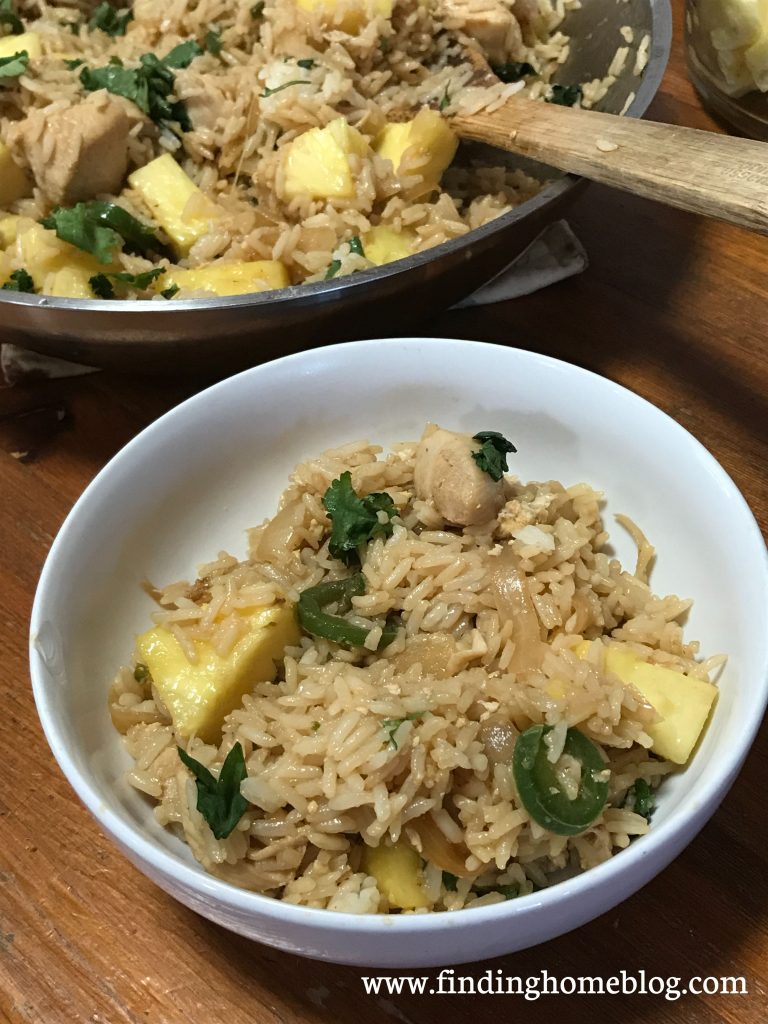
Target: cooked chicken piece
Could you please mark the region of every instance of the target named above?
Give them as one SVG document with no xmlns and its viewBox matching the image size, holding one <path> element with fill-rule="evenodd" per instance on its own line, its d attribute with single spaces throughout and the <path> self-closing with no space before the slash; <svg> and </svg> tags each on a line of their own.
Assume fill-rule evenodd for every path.
<svg viewBox="0 0 768 1024">
<path fill-rule="evenodd" d="M 509 8 L 500 0 L 443 0 L 443 10 L 450 20 L 450 27 L 460 28 L 478 43 L 491 64 L 501 64 L 517 54 L 522 47 L 522 35 L 519 23 Z"/>
<path fill-rule="evenodd" d="M 82 101 L 47 114 L 45 109 L 34 112 L 13 127 L 11 140 L 15 152 L 30 168 L 37 185 L 52 204 L 68 205 L 106 193 L 116 193 L 120 191 L 128 166 L 128 135 L 132 124 L 122 101 L 112 98 L 105 90 L 98 90 Z"/>
<path fill-rule="evenodd" d="M 467 526 L 486 522 L 495 517 L 504 502 L 503 481 L 495 481 L 479 467 L 471 455 L 479 448 L 469 435 L 447 431 L 432 424 L 427 426 L 417 449 L 414 478 L 417 497 L 432 503 L 439 514 L 450 523 L 461 526 Z"/>
</svg>

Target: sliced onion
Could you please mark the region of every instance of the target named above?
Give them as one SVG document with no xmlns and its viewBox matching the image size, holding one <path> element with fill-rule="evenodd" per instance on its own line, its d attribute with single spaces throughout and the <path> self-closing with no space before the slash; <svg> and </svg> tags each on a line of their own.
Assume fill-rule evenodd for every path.
<svg viewBox="0 0 768 1024">
<path fill-rule="evenodd" d="M 514 652 L 507 670 L 515 673 L 539 668 L 545 654 L 545 644 L 541 641 L 540 623 L 524 577 L 520 571 L 517 557 L 511 546 L 507 544 L 498 557 L 490 579 L 490 593 L 494 596 L 496 608 L 503 623 L 511 620 L 513 625 Z"/>
<path fill-rule="evenodd" d="M 291 551 L 296 545 L 296 533 L 304 522 L 305 507 L 300 499 L 289 504 L 267 523 L 259 537 L 254 554 L 255 558 L 260 561 L 273 562 L 280 562 L 287 551 Z"/>
<path fill-rule="evenodd" d="M 491 762 L 495 764 L 511 764 L 516 740 L 519 734 L 517 729 L 507 720 L 495 716 L 486 720 L 480 728 L 479 736 L 483 743 L 485 752 Z"/>
<path fill-rule="evenodd" d="M 421 841 L 422 847 L 421 853 L 424 858 L 442 870 L 462 878 L 474 878 L 476 873 L 468 871 L 465 865 L 466 860 L 469 856 L 469 850 L 463 843 L 459 844 L 450 843 L 444 834 L 435 823 L 431 815 L 427 814 L 408 823 L 407 828 L 413 829 L 418 835 Z"/>
<path fill-rule="evenodd" d="M 408 640 L 403 651 L 394 656 L 391 660 L 396 672 L 403 673 L 417 663 L 421 665 L 423 674 L 439 679 L 443 679 L 449 677 L 449 664 L 458 647 L 452 635 L 445 633 L 435 633 L 433 634 L 420 634 Z"/>
</svg>

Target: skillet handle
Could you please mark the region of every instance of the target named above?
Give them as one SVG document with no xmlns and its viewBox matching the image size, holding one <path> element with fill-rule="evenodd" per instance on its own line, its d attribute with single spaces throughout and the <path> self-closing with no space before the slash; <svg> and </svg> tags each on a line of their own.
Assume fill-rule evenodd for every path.
<svg viewBox="0 0 768 1024">
<path fill-rule="evenodd" d="M 504 106 L 493 112 L 454 116 L 451 124 L 459 136 L 529 157 L 559 169 L 678 208 L 768 234 L 768 144 L 705 131 L 511 97 Z"/>
</svg>

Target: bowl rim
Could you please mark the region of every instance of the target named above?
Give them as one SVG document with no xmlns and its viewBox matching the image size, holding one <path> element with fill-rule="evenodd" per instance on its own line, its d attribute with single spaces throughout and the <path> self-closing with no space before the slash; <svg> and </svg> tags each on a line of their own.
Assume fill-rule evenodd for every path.
<svg viewBox="0 0 768 1024">
<path fill-rule="evenodd" d="M 240 888 L 209 875 L 202 868 L 147 837 L 103 803 L 87 772 L 78 767 L 65 738 L 61 735 L 44 664 L 35 642 L 44 622 L 56 618 L 47 608 L 52 580 L 56 578 L 59 553 L 65 549 L 81 511 L 108 485 L 116 464 L 146 446 L 184 411 L 199 405 L 203 409 L 211 393 L 226 391 L 235 381 L 269 375 L 271 367 L 321 358 L 324 364 L 345 365 L 347 352 L 361 353 L 398 343 L 410 346 L 432 345 L 464 350 L 467 345 L 490 354 L 498 367 L 498 359 L 527 360 L 546 371 L 562 372 L 564 368 L 620 396 L 622 400 L 660 418 L 668 431 L 673 431 L 693 445 L 719 485 L 726 491 L 755 551 L 755 571 L 760 577 L 763 608 L 768 609 L 768 550 L 759 527 L 744 497 L 719 462 L 689 431 L 663 411 L 628 388 L 580 366 L 527 350 L 458 339 L 413 337 L 349 342 L 288 355 L 249 369 L 217 383 L 178 404 L 141 431 L 104 466 L 83 491 L 63 523 L 48 554 L 37 587 L 30 622 L 29 655 L 32 687 L 38 714 L 50 748 L 66 779 L 99 824 L 135 863 L 151 867 L 150 877 L 173 879 L 175 885 L 214 900 L 219 906 L 253 918 L 268 917 L 286 924 L 338 933 L 352 931 L 362 935 L 432 933 L 463 922 L 481 925 L 506 917 L 519 919 L 556 904 L 565 904 L 630 874 L 657 850 L 682 850 L 714 812 L 734 780 L 752 744 L 768 704 L 768 630 L 759 638 L 761 677 L 755 680 L 749 720 L 744 722 L 739 744 L 720 757 L 717 771 L 694 800 L 614 857 L 552 887 L 496 905 L 472 909 L 472 919 L 452 913 L 401 915 L 364 915 L 299 906 Z"/>
<path fill-rule="evenodd" d="M 289 302 L 299 305 L 325 299 L 330 302 L 351 291 L 357 291 L 377 282 L 404 274 L 429 263 L 440 256 L 449 256 L 476 242 L 480 243 L 540 209 L 577 186 L 584 178 L 574 174 L 563 174 L 548 183 L 535 195 L 510 211 L 482 226 L 432 248 L 392 263 L 358 272 L 333 281 L 294 285 L 281 289 L 237 295 L 163 302 L 143 299 L 124 302 L 102 299 L 78 299 L 0 291 L 0 309 L 3 303 L 33 309 L 118 313 L 134 318 L 151 312 L 165 317 L 174 313 L 224 311 L 242 308 L 257 309 L 262 306 L 281 306 Z M 625 112 L 625 116 L 642 117 L 658 91 L 669 60 L 673 33 L 671 0 L 648 0 L 651 20 L 649 59 L 632 101 Z"/>
</svg>

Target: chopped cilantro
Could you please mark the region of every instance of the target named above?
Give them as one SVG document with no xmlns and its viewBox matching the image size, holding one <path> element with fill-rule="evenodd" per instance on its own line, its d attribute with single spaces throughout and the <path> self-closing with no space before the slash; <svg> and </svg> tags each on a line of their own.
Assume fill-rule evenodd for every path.
<svg viewBox="0 0 768 1024">
<path fill-rule="evenodd" d="M 24 293 L 35 294 L 35 288 L 34 282 L 31 276 L 25 269 L 21 268 L 11 273 L 9 278 L 2 286 L 2 290 L 16 291 Z"/>
<path fill-rule="evenodd" d="M 308 81 L 304 80 L 292 80 L 273 88 L 265 87 L 262 93 L 260 94 L 262 98 L 267 98 L 291 86 L 305 84 L 312 84 Z"/>
<path fill-rule="evenodd" d="M 450 102 L 450 95 L 448 86 L 446 86 L 444 93 L 439 103 L 438 108 L 440 112 L 446 109 Z"/>
<path fill-rule="evenodd" d="M 457 888 L 458 877 L 455 875 L 447 871 L 442 871 L 442 884 L 448 891 L 455 892 Z"/>
<path fill-rule="evenodd" d="M 383 55 L 388 53 L 391 49 L 392 44 L 390 40 L 385 37 L 381 37 L 378 43 L 378 47 L 380 51 Z"/>
<path fill-rule="evenodd" d="M 159 248 L 159 242 L 151 229 L 118 205 L 107 202 L 94 200 L 77 204 L 69 208 L 59 207 L 40 222 L 44 227 L 55 230 L 59 238 L 95 255 L 102 264 L 110 264 L 113 259 L 113 250 L 121 248 L 125 242 L 131 248 L 142 253 Z"/>
<path fill-rule="evenodd" d="M 572 107 L 581 99 L 583 93 L 580 85 L 564 86 L 557 84 L 553 84 L 550 91 L 550 95 L 546 98 L 546 102 L 554 104 Z"/>
<path fill-rule="evenodd" d="M 260 0 L 251 6 L 250 11 L 251 17 L 254 19 L 258 19 L 262 17 L 264 12 L 265 4 L 264 0 Z"/>
<path fill-rule="evenodd" d="M 15 12 L 13 6 L 13 0 L 0 0 L 0 26 L 6 25 L 10 30 L 10 34 L 17 35 L 24 33 L 24 26 L 21 20 Z"/>
<path fill-rule="evenodd" d="M 341 268 L 341 260 L 333 259 L 329 265 L 324 276 L 324 280 L 330 280 L 334 278 Z"/>
<path fill-rule="evenodd" d="M 412 712 L 403 717 L 399 718 L 384 719 L 381 723 L 382 728 L 388 733 L 388 743 L 397 751 L 398 747 L 396 739 L 396 734 L 400 727 L 406 722 L 416 721 L 429 712 L 425 710 L 422 711 Z"/>
<path fill-rule="evenodd" d="M 166 57 L 161 60 L 155 54 L 145 53 L 139 59 L 139 66 L 133 69 L 125 68 L 119 60 L 112 60 L 105 66 L 93 69 L 84 67 L 80 74 L 80 80 L 86 91 L 95 91 L 103 88 L 115 95 L 121 96 L 133 102 L 157 124 L 166 128 L 177 123 L 184 132 L 192 128 L 184 103 L 172 98 L 175 81 L 174 69 L 185 68 L 204 51 L 194 39 L 175 46 Z"/>
<path fill-rule="evenodd" d="M 150 675 L 148 666 L 142 663 L 137 663 L 134 669 L 133 675 L 135 680 L 138 682 L 144 682 Z"/>
<path fill-rule="evenodd" d="M 536 74 L 535 68 L 529 62 L 517 62 L 511 61 L 503 64 L 491 66 L 491 70 L 502 82 L 509 83 L 517 82 L 526 76 Z"/>
<path fill-rule="evenodd" d="M 208 823 L 216 839 L 226 838 L 234 829 L 248 806 L 248 801 L 240 794 L 240 783 L 247 777 L 247 772 L 242 745 L 238 742 L 232 747 L 221 768 L 218 779 L 203 765 L 188 754 L 181 747 L 177 748 L 180 758 L 185 765 L 195 775 L 197 790 L 197 808 Z"/>
<path fill-rule="evenodd" d="M 107 0 L 103 0 L 93 11 L 87 25 L 90 30 L 99 29 L 112 37 L 124 36 L 128 23 L 133 19 L 133 13 L 130 8 L 120 13 Z"/>
<path fill-rule="evenodd" d="M 649 820 L 656 803 L 654 792 L 648 782 L 642 779 L 638 778 L 628 791 L 621 807 L 632 811 Z"/>
<path fill-rule="evenodd" d="M 205 49 L 214 56 L 219 56 L 222 50 L 221 33 L 217 26 L 213 26 L 207 33 L 205 37 Z"/>
<path fill-rule="evenodd" d="M 92 276 L 88 281 L 96 297 L 107 299 L 113 299 L 117 297 L 113 286 L 112 281 L 124 283 L 138 290 L 145 290 L 157 278 L 165 272 L 165 268 L 160 267 L 135 274 L 127 272 L 102 273 Z"/>
<path fill-rule="evenodd" d="M 321 728 L 321 722 L 319 721 L 314 721 L 312 724 L 312 729 L 315 733 L 316 732 Z"/>
<path fill-rule="evenodd" d="M 311 58 L 305 58 L 297 60 L 297 65 L 303 69 L 310 70 L 317 66 L 316 61 Z"/>
<path fill-rule="evenodd" d="M 519 894 L 519 889 L 517 885 L 511 884 L 504 884 L 502 885 L 483 887 L 476 887 L 473 891 L 478 895 L 484 895 L 492 893 L 499 893 L 503 895 L 506 900 L 516 898 Z"/>
<path fill-rule="evenodd" d="M 0 78 L 6 78 L 17 77 L 24 73 L 29 63 L 29 53 L 25 50 L 20 50 L 14 54 L 6 57 L 0 57 Z"/>
<path fill-rule="evenodd" d="M 348 243 L 350 252 L 363 257 L 366 255 L 360 237 L 356 235 L 351 238 Z"/>
<path fill-rule="evenodd" d="M 161 294 L 164 299 L 169 300 L 180 290 L 178 284 L 171 284 L 168 288 L 163 290 Z"/>
<path fill-rule="evenodd" d="M 488 473 L 494 481 L 501 481 L 503 474 L 508 471 L 507 454 L 516 452 L 517 448 L 497 431 L 482 431 L 472 436 L 474 440 L 481 442 L 480 450 L 472 453 L 472 457 L 481 470 Z"/>
<path fill-rule="evenodd" d="M 390 495 L 384 492 L 372 493 L 360 499 L 352 487 L 350 471 L 345 471 L 340 478 L 334 480 L 324 494 L 322 501 L 332 523 L 332 529 L 329 547 L 330 554 L 348 566 L 359 562 L 358 549 L 376 537 L 390 537 L 393 530 L 391 519 L 397 511 Z M 379 514 L 382 510 L 387 518 L 385 522 L 380 521 Z"/>
<path fill-rule="evenodd" d="M 80 67 L 84 65 L 84 60 L 80 58 L 75 59 L 64 59 L 64 62 L 68 69 L 75 70 Z"/>
</svg>

